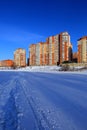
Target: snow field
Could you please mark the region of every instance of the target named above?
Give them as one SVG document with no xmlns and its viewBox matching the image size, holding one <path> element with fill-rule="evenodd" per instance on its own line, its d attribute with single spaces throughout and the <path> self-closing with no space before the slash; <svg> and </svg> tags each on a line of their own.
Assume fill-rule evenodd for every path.
<svg viewBox="0 0 87 130">
<path fill-rule="evenodd" d="M 87 111 L 87 74 L 73 73 L 64 73 L 66 72 L 60 73 L 41 73 L 33 72 L 19 72 L 21 71 L 15 72 L 2 72 L 4 71 L 0 72 L 0 124 L 0 130 L 87 130 L 87 125 L 86 120 L 87 122 L 87 115 L 86 117 Z"/>
</svg>

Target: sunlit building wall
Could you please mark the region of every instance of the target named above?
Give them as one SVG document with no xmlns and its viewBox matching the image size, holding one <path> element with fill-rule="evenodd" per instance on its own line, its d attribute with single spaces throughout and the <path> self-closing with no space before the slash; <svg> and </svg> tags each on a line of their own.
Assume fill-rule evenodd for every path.
<svg viewBox="0 0 87 130">
<path fill-rule="evenodd" d="M 78 63 L 87 63 L 87 36 L 85 36 L 81 38 L 78 40 Z"/>
<path fill-rule="evenodd" d="M 26 65 L 26 51 L 24 49 L 20 48 L 18 49 L 14 52 L 14 62 L 15 66 L 20 67 L 25 67 Z"/>
</svg>

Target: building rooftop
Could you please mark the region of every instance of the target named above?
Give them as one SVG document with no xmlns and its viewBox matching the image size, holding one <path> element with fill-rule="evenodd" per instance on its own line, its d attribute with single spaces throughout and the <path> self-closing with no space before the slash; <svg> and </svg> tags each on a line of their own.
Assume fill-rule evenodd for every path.
<svg viewBox="0 0 87 130">
<path fill-rule="evenodd" d="M 83 36 L 82 38 L 78 39 L 78 41 L 85 39 L 87 40 L 87 36 Z"/>
</svg>

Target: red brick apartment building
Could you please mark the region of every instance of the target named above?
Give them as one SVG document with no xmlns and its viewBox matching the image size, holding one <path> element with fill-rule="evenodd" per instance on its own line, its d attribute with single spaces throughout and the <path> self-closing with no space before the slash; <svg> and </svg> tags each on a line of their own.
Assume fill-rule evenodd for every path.
<svg viewBox="0 0 87 130">
<path fill-rule="evenodd" d="M 4 60 L 0 61 L 0 67 L 13 67 L 14 66 L 14 62 L 12 60 L 8 59 L 9 60 Z"/>
<path fill-rule="evenodd" d="M 41 43 L 33 44 L 30 46 L 30 63 L 28 64 L 33 65 L 44 65 L 49 64 L 48 61 L 48 44 L 46 43 L 39 42 Z"/>
<path fill-rule="evenodd" d="M 32 66 L 36 65 L 36 45 L 34 44 L 33 43 L 30 47 L 30 54 L 29 65 L 34 65 Z"/>
<path fill-rule="evenodd" d="M 60 48 L 59 53 L 60 51 L 59 56 L 59 63 L 62 63 L 64 61 L 71 61 L 72 59 L 72 45 L 70 41 L 70 35 L 66 32 L 64 32 L 60 34 L 59 37 L 59 50 Z"/>
<path fill-rule="evenodd" d="M 14 53 L 14 65 L 18 67 L 25 67 L 26 65 L 26 51 L 24 49 L 20 48 L 18 48 Z"/>
<path fill-rule="evenodd" d="M 46 39 L 46 40 L 48 44 L 48 54 L 49 58 L 48 56 L 48 61 L 49 65 L 57 65 L 57 64 L 59 61 L 59 44 L 58 37 L 60 36 L 57 35 L 55 36 L 51 36 Z"/>
<path fill-rule="evenodd" d="M 87 36 L 85 36 L 81 38 L 78 40 L 78 63 L 87 63 Z"/>
<path fill-rule="evenodd" d="M 61 62 L 68 60 L 66 61 L 70 61 L 71 60 L 72 48 L 72 44 L 70 42 L 70 37 L 68 33 L 66 32 L 64 32 L 60 34 L 55 36 L 51 36 L 46 39 L 46 42 L 42 42 L 35 44 L 30 45 L 30 49 L 29 47 L 30 53 L 30 65 L 55 65 L 63 63 Z"/>
</svg>

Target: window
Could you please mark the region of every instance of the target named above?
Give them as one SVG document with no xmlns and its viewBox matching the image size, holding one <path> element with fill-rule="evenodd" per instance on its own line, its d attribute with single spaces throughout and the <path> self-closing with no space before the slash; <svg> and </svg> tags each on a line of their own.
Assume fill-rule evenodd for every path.
<svg viewBox="0 0 87 130">
<path fill-rule="evenodd" d="M 64 60 L 64 54 L 63 52 L 62 57 Z"/>
<path fill-rule="evenodd" d="M 62 36 L 62 41 L 64 42 L 68 41 L 68 36 Z"/>
</svg>

